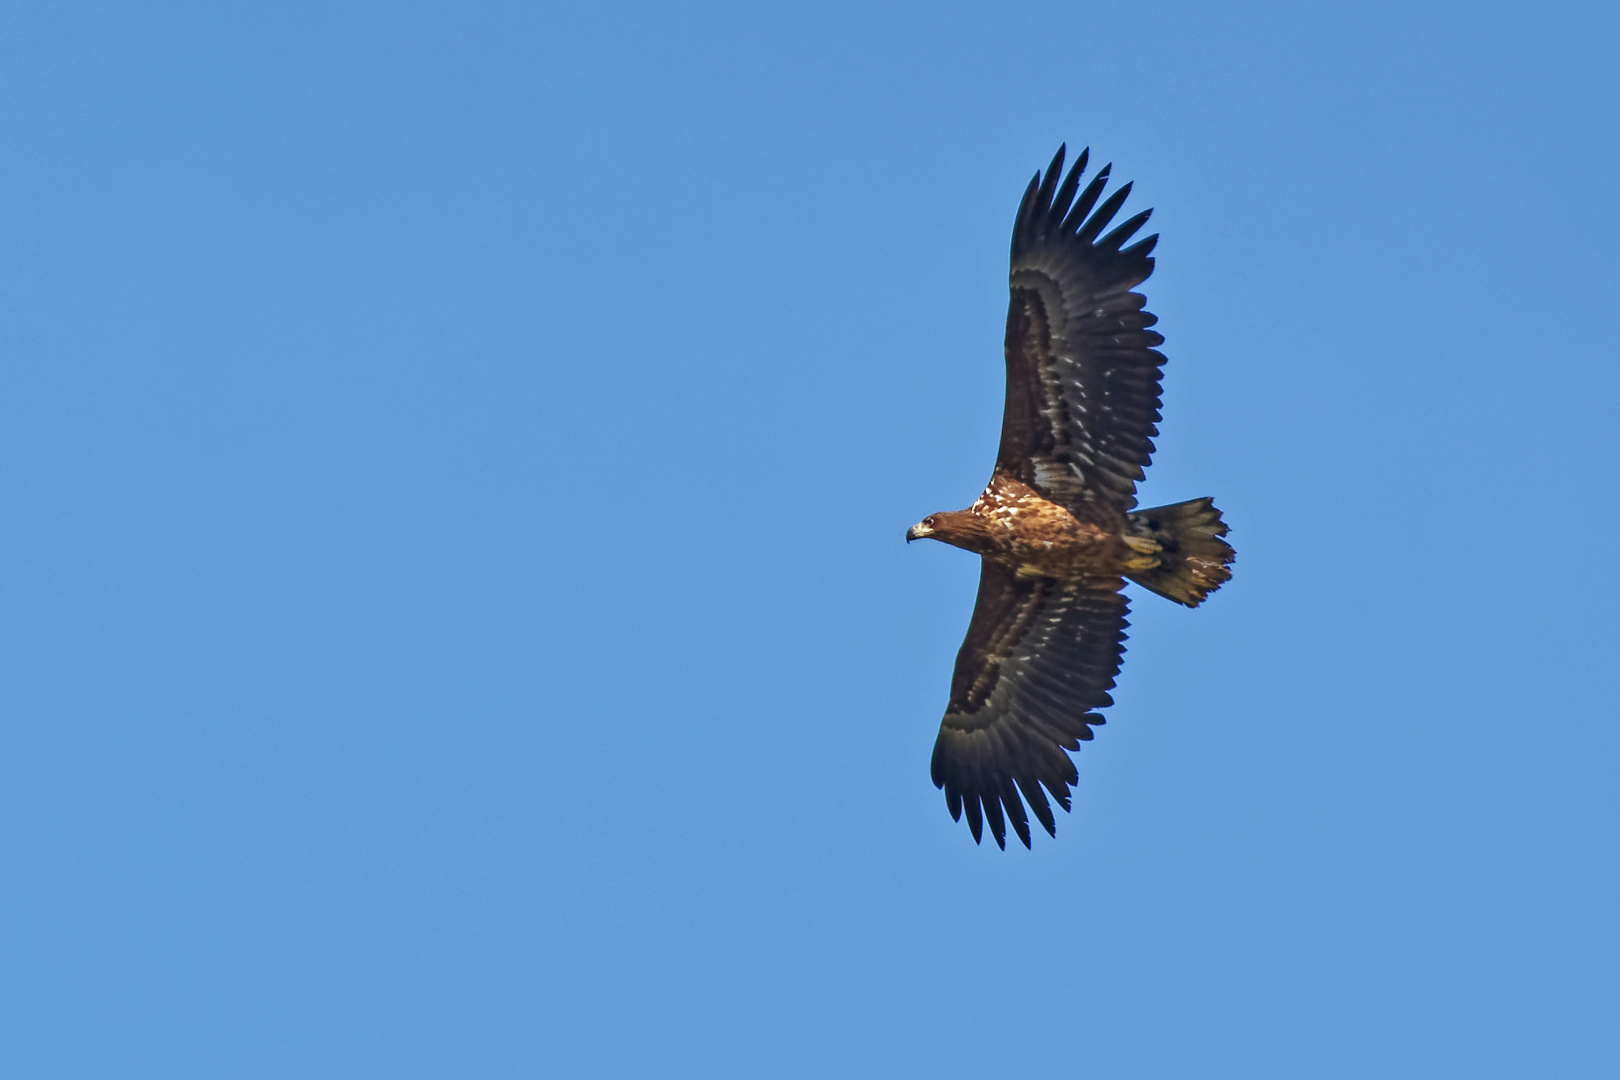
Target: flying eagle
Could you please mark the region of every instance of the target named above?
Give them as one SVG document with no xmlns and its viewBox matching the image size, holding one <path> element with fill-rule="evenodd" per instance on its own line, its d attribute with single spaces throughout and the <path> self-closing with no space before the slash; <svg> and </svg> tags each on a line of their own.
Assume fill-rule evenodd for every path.
<svg viewBox="0 0 1620 1080">
<path fill-rule="evenodd" d="M 1124 579 L 1192 608 L 1229 578 L 1235 551 L 1221 538 L 1229 531 L 1209 497 L 1136 511 L 1135 488 L 1151 458 L 1159 413 L 1163 339 L 1135 287 L 1150 277 L 1157 234 L 1124 247 L 1152 214 L 1144 210 L 1101 237 L 1132 189 L 1128 182 L 1100 203 L 1112 166 L 1105 166 L 1080 191 L 1089 153 L 1084 150 L 1060 184 L 1065 149 L 1061 146 L 1047 170 L 1034 176 L 1019 206 L 1011 242 L 1010 301 L 1005 337 L 1006 395 L 999 449 L 991 481 L 968 509 L 933 514 L 907 531 L 907 540 L 933 538 L 982 556 L 977 602 L 954 668 L 950 697 L 932 756 L 931 775 L 957 821 L 964 809 L 976 843 L 986 819 L 996 843 L 1004 848 L 1007 821 L 1027 848 L 1032 840 L 1024 804 L 1054 837 L 1055 824 L 1047 793 L 1067 812 L 1078 772 L 1067 753 L 1093 737 L 1121 664 L 1127 619 Z"/>
</svg>

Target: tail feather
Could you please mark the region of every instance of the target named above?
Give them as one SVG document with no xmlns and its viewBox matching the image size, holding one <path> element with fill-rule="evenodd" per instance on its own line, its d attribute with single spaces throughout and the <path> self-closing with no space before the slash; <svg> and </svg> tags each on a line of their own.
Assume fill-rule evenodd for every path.
<svg viewBox="0 0 1620 1080">
<path fill-rule="evenodd" d="M 1158 565 L 1154 568 L 1128 573 L 1131 580 L 1160 595 L 1190 607 L 1195 607 L 1232 576 L 1228 567 L 1235 559 L 1235 550 L 1222 539 L 1229 529 L 1209 497 L 1132 512 L 1128 516 L 1135 535 L 1159 544 Z"/>
</svg>

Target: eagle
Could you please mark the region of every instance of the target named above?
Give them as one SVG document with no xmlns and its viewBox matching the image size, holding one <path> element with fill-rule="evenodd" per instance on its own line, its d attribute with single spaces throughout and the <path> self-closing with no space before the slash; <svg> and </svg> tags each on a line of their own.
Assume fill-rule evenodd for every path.
<svg viewBox="0 0 1620 1080">
<path fill-rule="evenodd" d="M 1026 848 L 1031 845 L 1030 814 L 1055 838 L 1056 827 L 1048 796 L 1067 812 L 1078 774 L 1068 753 L 1093 737 L 1121 666 L 1127 625 L 1126 581 L 1192 608 L 1229 578 L 1235 550 L 1222 539 L 1229 530 L 1209 497 L 1138 511 L 1134 492 L 1153 453 L 1161 400 L 1162 342 L 1137 287 L 1152 274 L 1157 233 L 1126 246 L 1148 220 L 1152 210 L 1141 211 L 1103 235 L 1128 198 L 1129 182 L 1104 198 L 1112 166 L 1104 166 L 1084 185 L 1089 148 L 1064 176 L 1062 145 L 1047 168 L 1032 178 L 1018 209 L 1011 240 L 1010 299 L 1005 335 L 1006 396 L 994 474 L 968 509 L 932 514 L 907 530 L 907 542 L 927 537 L 980 555 L 981 573 L 975 606 L 954 667 L 948 702 L 932 756 L 931 775 L 955 821 L 965 812 L 975 842 L 981 842 L 984 823 L 1003 850 L 1008 822 Z"/>
</svg>

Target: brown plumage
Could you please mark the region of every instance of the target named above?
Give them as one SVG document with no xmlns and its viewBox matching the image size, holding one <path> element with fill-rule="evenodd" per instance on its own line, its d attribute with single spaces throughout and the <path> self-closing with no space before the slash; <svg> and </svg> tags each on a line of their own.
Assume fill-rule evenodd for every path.
<svg viewBox="0 0 1620 1080">
<path fill-rule="evenodd" d="M 1007 387 L 1000 447 L 990 484 L 968 509 L 931 515 L 908 532 L 907 539 L 937 539 L 981 555 L 981 577 L 976 605 L 956 665 L 930 771 L 955 819 L 965 810 L 976 842 L 987 819 L 996 843 L 1004 847 L 1007 821 L 1027 847 L 1032 842 L 1025 805 L 1051 835 L 1056 831 L 1048 795 L 1067 811 L 1077 774 L 1069 753 L 1091 738 L 1121 665 L 1126 624 L 1125 578 L 1192 608 L 1229 578 L 1234 550 L 1221 539 L 1228 530 L 1209 498 L 1135 511 L 1135 488 L 1150 460 L 1159 417 L 1162 338 L 1141 294 L 1131 291 L 1152 273 L 1155 235 L 1124 248 L 1152 213 L 1144 210 L 1099 239 L 1131 191 L 1128 183 L 1099 203 L 1111 169 L 1105 166 L 1079 191 L 1089 152 L 1083 152 L 1059 185 L 1065 151 L 1061 146 L 1047 171 L 1036 174 L 1024 196 L 1014 226 L 1005 348 Z"/>
</svg>

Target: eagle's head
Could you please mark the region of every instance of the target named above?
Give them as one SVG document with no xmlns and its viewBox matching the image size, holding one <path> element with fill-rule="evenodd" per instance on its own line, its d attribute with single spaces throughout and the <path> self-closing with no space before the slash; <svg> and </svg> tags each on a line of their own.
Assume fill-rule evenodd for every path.
<svg viewBox="0 0 1620 1080">
<path fill-rule="evenodd" d="M 990 548 L 990 535 L 985 520 L 969 510 L 935 513 L 910 528 L 906 534 L 906 542 L 924 538 L 934 539 L 951 545 L 982 553 Z"/>
</svg>

